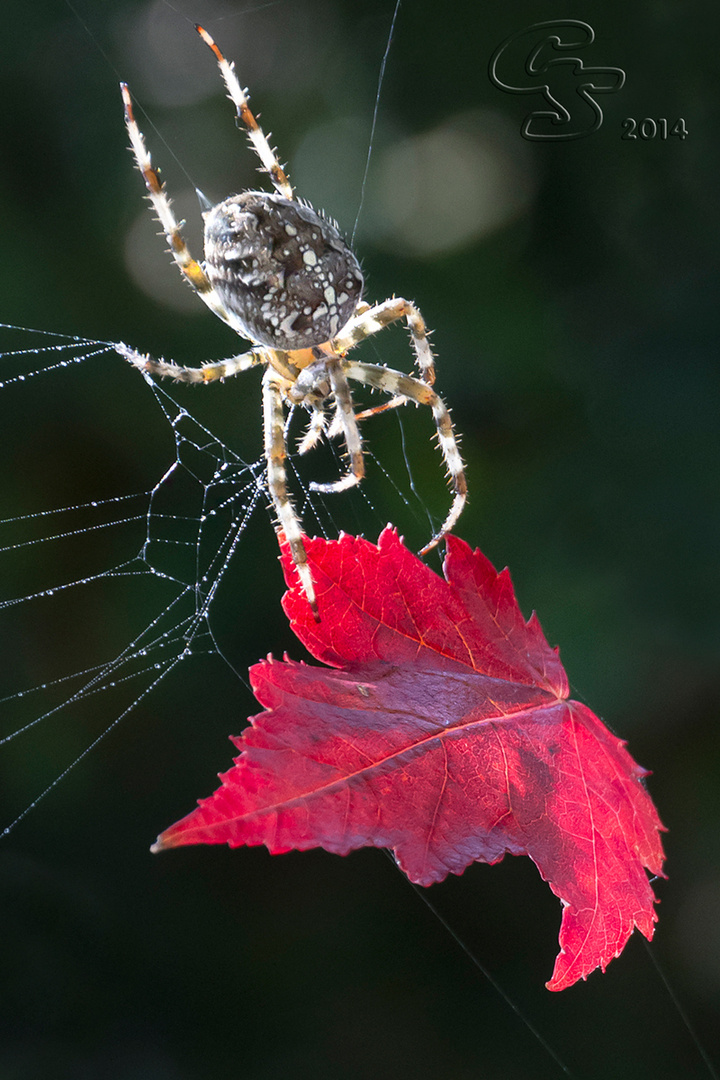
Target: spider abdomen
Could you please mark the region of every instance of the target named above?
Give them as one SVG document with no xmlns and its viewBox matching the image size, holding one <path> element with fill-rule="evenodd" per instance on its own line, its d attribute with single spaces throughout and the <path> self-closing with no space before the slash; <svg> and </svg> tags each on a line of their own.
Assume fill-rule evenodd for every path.
<svg viewBox="0 0 720 1080">
<path fill-rule="evenodd" d="M 273 194 L 251 191 L 227 199 L 205 214 L 205 273 L 225 306 L 249 339 L 258 344 L 287 351 L 308 348 L 334 338 L 353 315 L 362 294 L 363 277 L 357 260 L 335 226 L 308 205 Z"/>
</svg>

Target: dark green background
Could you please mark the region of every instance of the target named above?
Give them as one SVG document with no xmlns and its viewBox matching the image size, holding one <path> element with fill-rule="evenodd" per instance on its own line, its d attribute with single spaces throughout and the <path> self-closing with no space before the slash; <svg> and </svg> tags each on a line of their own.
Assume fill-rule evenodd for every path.
<svg viewBox="0 0 720 1080">
<path fill-rule="evenodd" d="M 653 951 L 716 1059 L 720 987 L 718 753 L 718 450 L 717 291 L 719 134 L 715 12 L 710 4 L 450 4 L 406 0 L 401 10 L 381 98 L 375 164 L 389 145 L 460 114 L 493 109 L 527 158 L 534 196 L 513 223 L 435 258 L 418 258 L 368 238 L 358 241 L 372 300 L 396 293 L 416 298 L 435 334 L 440 386 L 463 436 L 472 498 L 458 533 L 512 571 L 523 610 L 537 609 L 550 642 L 559 644 L 575 692 L 627 740 L 635 757 L 654 772 L 649 787 L 667 825 L 668 881 L 658 883 L 660 922 Z M 147 849 L 154 836 L 210 791 L 231 757 L 227 738 L 254 709 L 251 695 L 216 657 L 191 661 L 148 698 L 3 841 L 0 851 L 0 1078 L 249 1078 L 556 1078 L 560 1071 L 379 851 L 364 851 L 342 860 L 319 852 L 270 858 L 264 850 L 189 849 L 153 859 Z M 126 274 L 122 245 L 138 213 L 142 185 L 126 150 L 116 80 L 125 76 L 193 180 L 214 198 L 258 181 L 217 86 L 215 96 L 176 108 L 155 104 L 146 55 L 133 37 L 145 4 L 77 2 L 94 42 L 63 2 L 5 3 L 1 45 L 0 316 L 5 322 L 113 340 L 192 363 L 237 349 L 231 334 L 200 305 L 186 316 L 149 299 Z M 542 989 L 551 971 L 561 910 L 529 860 L 509 859 L 494 868 L 478 866 L 430 891 L 430 898 L 578 1077 L 701 1077 L 708 1074 L 639 939 L 607 971 L 558 996 Z M 191 20 L 158 3 L 159 32 L 194 40 L 190 21 L 202 21 L 235 58 L 289 166 L 309 127 L 347 122 L 357 141 L 349 160 L 330 145 L 315 190 L 302 190 L 352 228 L 391 4 L 286 1 L 267 6 L 178 2 Z M 173 459 L 172 437 L 145 385 L 118 357 L 111 356 L 2 390 L 1 518 L 150 488 Z M 487 78 L 487 60 L 504 37 L 535 21 L 585 18 L 597 32 L 595 62 L 623 67 L 628 77 L 622 93 L 603 98 L 604 125 L 586 140 L 519 146 L 526 99 L 502 94 Z M 159 607 L 143 582 L 117 582 L 2 612 L 3 692 L 13 693 L 114 654 Z M 241 670 L 270 651 L 301 656 L 278 608 L 282 587 L 269 520 L 261 507 L 244 538 L 213 612 L 221 645 Z M 3 825 L 14 818 L 119 712 L 118 702 L 92 698 L 1 749 Z M 119 529 L 70 544 L 42 544 L 5 557 L 0 593 L 7 598 L 116 564 L 140 544 Z M 182 399 L 251 461 L 260 449 L 259 381 L 252 376 Z M 416 547 L 429 535 L 422 511 L 370 477 L 374 511 L 361 500 L 339 502 L 329 526 L 375 535 L 389 517 Z M 426 416 L 404 420 L 414 477 L 436 516 L 447 504 Z M 367 432 L 368 443 L 396 482 L 408 489 L 395 418 L 382 418 Z M 626 116 L 685 118 L 688 139 L 622 141 Z M 399 329 L 364 355 L 407 367 L 411 358 Z M 215 74 L 199 41 L 179 68 L 188 84 Z M 159 137 L 142 121 L 172 189 L 189 185 Z M 6 732 L 37 713 L 17 700 L 9 707 Z M 0 349 L 29 347 L 35 339 L 1 333 Z M 34 535 L 10 523 L 2 545 Z"/>
</svg>

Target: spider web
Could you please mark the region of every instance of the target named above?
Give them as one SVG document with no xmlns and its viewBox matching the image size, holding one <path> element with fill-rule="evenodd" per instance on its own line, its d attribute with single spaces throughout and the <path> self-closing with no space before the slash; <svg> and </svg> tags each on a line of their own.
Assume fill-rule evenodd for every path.
<svg viewBox="0 0 720 1080">
<path fill-rule="evenodd" d="M 17 509 L 0 519 L 0 629 L 6 660 L 0 708 L 0 751 L 7 776 L 4 786 L 18 801 L 3 812 L 0 835 L 7 835 L 134 711 L 148 708 L 162 683 L 183 687 L 190 666 L 200 664 L 212 684 L 223 667 L 242 690 L 247 666 L 258 658 L 264 622 L 274 618 L 282 588 L 268 508 L 265 458 L 246 460 L 238 444 L 259 443 L 259 385 L 246 391 L 256 429 L 251 440 L 239 430 L 221 435 L 195 414 L 206 404 L 195 388 L 166 386 L 129 369 L 108 342 L 0 324 L 0 346 L 16 345 L 0 350 L 0 391 L 5 408 L 23 430 L 50 431 L 37 447 L 27 435 L 23 482 L 17 485 L 17 469 L 4 468 L 3 506 Z M 368 495 L 366 486 L 340 496 L 311 494 L 303 472 L 316 477 L 323 454 L 313 450 L 310 463 L 289 455 L 289 482 L 307 532 L 336 536 L 340 528 L 333 515 L 342 504 L 342 525 L 359 533 L 370 519 L 378 530 L 385 520 Z M 98 446 L 96 429 L 80 430 L 88 399 L 107 390 L 108 378 L 119 403 L 113 411 L 119 430 L 131 415 L 134 429 L 122 452 L 114 439 Z M 124 452 L 151 482 L 118 494 L 118 456 Z M 54 473 L 48 455 L 58 430 L 79 443 Z M 368 462 L 394 503 L 409 500 L 369 451 Z M 47 505 L 47 491 L 67 484 L 79 500 Z M 395 427 L 404 457 L 404 432 L 398 410 L 384 421 Z M 303 428 L 291 414 L 288 419 L 289 446 Z M 327 446 L 337 476 L 345 466 L 332 446 Z M 15 792 L 20 771 L 35 785 Z M 78 416 L 66 415 L 74 401 Z M 254 517 L 257 533 L 247 538 Z M 409 495 L 414 486 L 408 465 Z M 28 759 L 40 763 L 28 771 Z M 228 719 L 218 719 L 226 733 Z"/>
<path fill-rule="evenodd" d="M 38 725 L 72 711 L 90 698 L 96 699 L 95 709 L 107 716 L 106 696 L 125 696 L 115 716 L 5 828 L 6 833 L 132 710 L 187 658 L 219 652 L 209 620 L 210 607 L 253 510 L 263 498 L 262 464 L 245 462 L 198 421 L 163 388 L 150 383 L 151 392 L 173 434 L 174 455 L 164 472 L 149 489 L 23 513 L 0 522 L 5 537 L 0 554 L 10 565 L 33 552 L 38 577 L 34 588 L 18 595 L 8 592 L 0 600 L 0 616 L 6 623 L 17 617 L 17 608 L 30 610 L 22 619 L 53 621 L 47 606 L 57 601 L 70 613 L 74 595 L 102 584 L 141 583 L 144 595 L 153 594 L 150 613 L 118 651 L 80 669 L 4 695 L 1 703 L 4 709 L 30 702 L 34 715 L 2 734 L 1 746 L 32 732 Z M 20 370 L 2 380 L 4 391 L 27 380 L 112 354 L 112 347 L 102 342 L 42 334 L 43 343 L 1 354 L 3 364 L 50 359 L 43 367 Z M 70 546 L 85 548 L 110 530 L 129 555 L 115 563 L 74 577 L 61 574 Z M 12 572 L 2 575 L 6 584 L 18 576 Z"/>
<path fill-rule="evenodd" d="M 5 663 L 0 690 L 0 767 L 7 804 L 0 811 L 0 835 L 6 835 L 66 779 L 111 732 L 155 722 L 165 696 L 175 709 L 192 681 L 200 685 L 198 708 L 216 711 L 223 744 L 232 725 L 215 699 L 216 679 L 232 682 L 238 728 L 252 707 L 244 672 L 265 651 L 291 645 L 278 605 L 283 588 L 268 505 L 261 433 L 259 370 L 204 390 L 144 380 L 117 355 L 110 342 L 0 323 L 0 399 L 4 421 L 5 468 L 0 468 L 0 635 Z M 287 474 L 292 498 L 307 533 L 336 537 L 341 529 L 375 537 L 389 519 L 399 525 L 417 548 L 427 541 L 443 518 L 448 502 L 429 417 L 399 409 L 368 422 L 364 446 L 368 475 L 360 487 L 337 496 L 309 492 L 309 480 L 333 480 L 347 469 L 335 444 L 324 444 L 302 458 L 290 453 Z M 405 334 L 395 330 L 384 343 L 366 342 L 370 360 L 412 370 Z M 416 489 L 405 448 L 406 424 L 413 466 L 429 461 L 437 499 L 433 517 Z M 288 447 L 296 445 L 305 413 L 288 419 Z M 209 357 L 174 357 L 194 364 Z"/>
</svg>

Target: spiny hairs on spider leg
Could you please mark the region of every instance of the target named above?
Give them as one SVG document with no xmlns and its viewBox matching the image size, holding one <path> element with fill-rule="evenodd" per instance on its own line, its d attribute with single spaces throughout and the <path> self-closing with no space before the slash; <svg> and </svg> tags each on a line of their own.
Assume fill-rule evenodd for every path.
<svg viewBox="0 0 720 1080">
<path fill-rule="evenodd" d="M 358 420 L 410 402 L 430 407 L 454 496 L 446 521 L 422 552 L 427 551 L 455 526 L 468 496 L 464 470 L 448 409 L 432 387 L 436 373 L 424 319 L 414 303 L 397 296 L 372 306 L 362 300 L 363 278 L 358 261 L 332 221 L 295 196 L 287 176 L 249 107 L 247 92 L 209 34 L 201 26 L 195 29 L 213 52 L 233 104 L 265 172 L 271 180 L 276 192 L 247 191 L 224 200 L 203 214 L 205 263 L 199 264 L 191 255 L 134 116 L 129 89 L 121 83 L 126 125 L 134 157 L 178 268 L 206 305 L 233 330 L 253 344 L 252 350 L 221 361 L 189 367 L 149 356 L 119 342 L 116 351 L 145 374 L 192 383 L 219 381 L 259 365 L 265 366 L 262 395 L 264 442 L 269 494 L 276 514 L 277 528 L 287 541 L 304 592 L 315 618 L 319 621 L 318 599 L 306 555 L 301 525 L 288 494 L 286 473 L 285 406 L 302 405 L 311 412 L 310 427 L 299 448 L 307 452 L 324 432 L 329 438 L 342 433 L 349 461 L 346 474 L 329 484 L 311 483 L 311 490 L 339 492 L 361 482 L 365 472 Z M 401 319 L 407 323 L 419 377 L 378 365 L 348 360 L 346 354 L 363 340 Z M 389 395 L 391 400 L 356 416 L 348 380 L 362 383 Z M 331 404 L 335 415 L 328 427 L 324 411 Z"/>
</svg>

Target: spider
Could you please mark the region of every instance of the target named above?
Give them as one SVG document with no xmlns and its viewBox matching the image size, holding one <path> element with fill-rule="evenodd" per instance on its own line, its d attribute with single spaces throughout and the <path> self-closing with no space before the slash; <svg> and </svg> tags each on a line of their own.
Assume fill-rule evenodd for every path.
<svg viewBox="0 0 720 1080">
<path fill-rule="evenodd" d="M 285 535 L 304 592 L 316 620 L 320 619 L 315 588 L 306 556 L 301 525 L 288 495 L 286 473 L 285 406 L 303 405 L 312 415 L 298 452 L 311 450 L 321 436 L 343 435 L 349 466 L 345 475 L 331 483 L 310 483 L 311 491 L 339 492 L 359 483 L 365 474 L 358 420 L 411 401 L 431 408 L 443 457 L 455 495 L 445 523 L 420 554 L 432 549 L 457 522 L 468 494 L 465 475 L 448 409 L 432 387 L 435 375 L 427 328 L 416 304 L 397 296 L 372 306 L 362 300 L 363 278 L 359 263 L 332 220 L 297 198 L 284 170 L 248 105 L 248 94 L 209 33 L 199 26 L 195 29 L 214 54 L 231 100 L 252 146 L 275 189 L 274 193 L 251 190 L 228 198 L 204 212 L 204 261 L 201 265 L 191 255 L 135 118 L 127 84 L 121 83 L 125 122 L 136 162 L 177 266 L 198 295 L 219 318 L 254 346 L 251 350 L 224 360 L 191 368 L 143 354 L 119 342 L 118 353 L 144 373 L 191 383 L 206 383 L 231 377 L 258 365 L 265 365 L 262 387 L 263 425 L 268 488 L 277 520 L 276 529 Z M 351 360 L 346 354 L 359 342 L 401 318 L 407 322 L 419 378 L 379 365 Z M 349 379 L 391 394 L 389 402 L 356 415 L 349 386 Z M 325 406 L 334 402 L 334 418 L 328 426 Z"/>
</svg>

